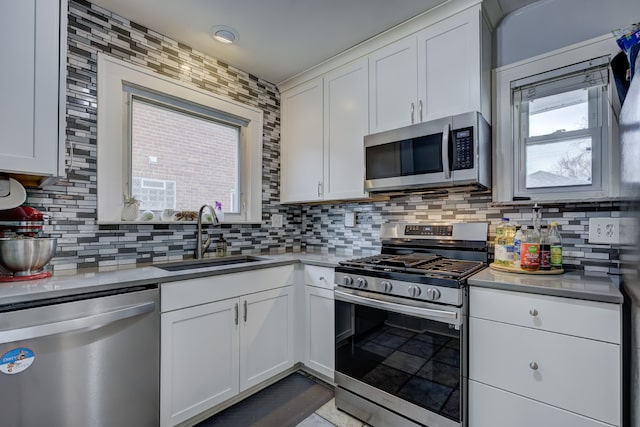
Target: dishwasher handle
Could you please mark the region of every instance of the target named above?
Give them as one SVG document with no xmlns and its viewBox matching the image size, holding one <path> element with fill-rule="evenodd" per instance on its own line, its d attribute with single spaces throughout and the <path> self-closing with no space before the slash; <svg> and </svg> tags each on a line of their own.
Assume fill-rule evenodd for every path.
<svg viewBox="0 0 640 427">
<path fill-rule="evenodd" d="M 120 320 L 138 316 L 154 311 L 156 303 L 151 301 L 106 312 L 62 321 L 32 326 L 0 332 L 0 344 L 2 344 L 38 338 L 46 336 L 87 329 L 94 329 L 102 327 Z"/>
</svg>

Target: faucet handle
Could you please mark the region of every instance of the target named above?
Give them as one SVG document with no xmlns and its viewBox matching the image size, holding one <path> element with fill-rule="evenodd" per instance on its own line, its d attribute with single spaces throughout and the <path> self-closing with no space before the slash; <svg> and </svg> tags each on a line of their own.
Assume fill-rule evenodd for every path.
<svg viewBox="0 0 640 427">
<path fill-rule="evenodd" d="M 207 232 L 207 239 L 203 242 L 202 247 L 202 253 L 206 252 L 210 246 L 211 242 L 211 237 Z"/>
</svg>

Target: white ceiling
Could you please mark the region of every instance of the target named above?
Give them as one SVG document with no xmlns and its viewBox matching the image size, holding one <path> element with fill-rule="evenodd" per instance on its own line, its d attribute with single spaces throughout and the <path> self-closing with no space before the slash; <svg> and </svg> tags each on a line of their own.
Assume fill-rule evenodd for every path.
<svg viewBox="0 0 640 427">
<path fill-rule="evenodd" d="M 322 62 L 355 45 L 443 2 L 456 0 L 224 0 L 89 0 L 97 5 L 148 28 L 178 41 L 242 70 L 273 83 L 279 83 Z M 215 25 L 224 25 L 234 28 L 240 36 L 235 44 L 227 45 L 214 41 L 209 30 Z M 494 16 L 501 16 L 537 0 L 490 0 Z"/>
</svg>

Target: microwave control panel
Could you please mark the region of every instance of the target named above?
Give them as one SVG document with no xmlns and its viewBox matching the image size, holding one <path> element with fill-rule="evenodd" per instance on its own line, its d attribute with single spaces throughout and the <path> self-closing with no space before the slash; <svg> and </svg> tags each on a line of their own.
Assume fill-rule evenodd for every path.
<svg viewBox="0 0 640 427">
<path fill-rule="evenodd" d="M 474 166 L 474 143 L 473 145 L 474 138 L 472 126 L 467 128 L 452 130 L 453 142 L 453 159 L 452 170 L 472 169 Z"/>
</svg>

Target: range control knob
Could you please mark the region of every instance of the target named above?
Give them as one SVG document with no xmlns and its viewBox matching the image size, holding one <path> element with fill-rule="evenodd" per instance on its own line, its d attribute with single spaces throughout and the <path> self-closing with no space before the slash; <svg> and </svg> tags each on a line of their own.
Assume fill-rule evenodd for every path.
<svg viewBox="0 0 640 427">
<path fill-rule="evenodd" d="M 361 289 L 363 289 L 367 287 L 367 283 L 366 279 L 360 277 L 356 279 L 357 287 Z"/>
<path fill-rule="evenodd" d="M 393 287 L 391 283 L 388 281 L 382 281 L 381 284 L 383 292 L 388 293 L 390 293 Z"/>
<path fill-rule="evenodd" d="M 428 300 L 435 301 L 439 299 L 441 295 L 441 292 L 437 289 L 429 288 L 426 295 Z"/>
<path fill-rule="evenodd" d="M 412 285 L 408 288 L 408 292 L 411 297 L 415 298 L 421 295 L 421 290 L 418 286 Z"/>
<path fill-rule="evenodd" d="M 352 277 L 348 276 L 344 276 L 342 280 L 343 285 L 347 286 L 351 286 L 353 285 L 353 281 Z"/>
</svg>

